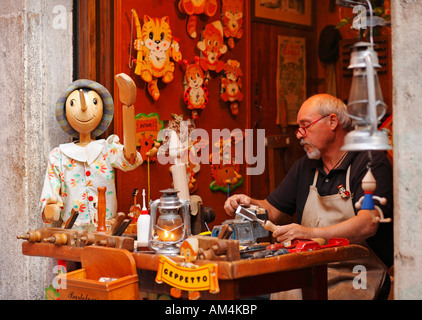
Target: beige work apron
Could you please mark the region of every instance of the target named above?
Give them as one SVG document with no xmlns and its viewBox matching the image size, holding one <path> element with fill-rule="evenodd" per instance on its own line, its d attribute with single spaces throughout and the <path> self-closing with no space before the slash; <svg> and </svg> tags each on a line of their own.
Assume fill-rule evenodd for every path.
<svg viewBox="0 0 422 320">
<path fill-rule="evenodd" d="M 370 253 L 368 257 L 348 261 L 332 263 L 328 264 L 328 300 L 334 300 L 367 299 L 367 300 L 376 298 L 381 288 L 387 272 L 387 268 L 384 264 L 369 247 L 364 240 L 360 245 L 364 246 L 369 249 Z M 317 168 L 313 183 L 310 187 L 309 194 L 304 208 L 301 225 L 313 228 L 333 225 L 349 219 L 355 216 L 353 205 L 352 198 L 344 199 L 338 194 L 321 197 L 316 187 L 317 178 L 319 173 Z M 302 299 L 301 289 L 272 294 L 272 299 Z M 350 179 L 350 165 L 346 177 L 346 190 L 350 190 L 349 177 Z M 366 280 L 366 289 L 365 284 L 364 280 Z M 363 270 L 366 274 L 362 273 Z"/>
</svg>

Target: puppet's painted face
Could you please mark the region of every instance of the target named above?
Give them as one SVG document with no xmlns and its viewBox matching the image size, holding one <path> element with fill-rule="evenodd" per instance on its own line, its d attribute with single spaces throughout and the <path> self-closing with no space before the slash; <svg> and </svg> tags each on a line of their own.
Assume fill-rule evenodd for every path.
<svg viewBox="0 0 422 320">
<path fill-rule="evenodd" d="M 66 118 L 73 129 L 79 133 L 88 134 L 95 130 L 101 121 L 103 114 L 103 102 L 100 95 L 95 90 L 84 90 L 80 89 L 78 90 L 74 90 L 68 97 L 66 101 Z"/>
</svg>

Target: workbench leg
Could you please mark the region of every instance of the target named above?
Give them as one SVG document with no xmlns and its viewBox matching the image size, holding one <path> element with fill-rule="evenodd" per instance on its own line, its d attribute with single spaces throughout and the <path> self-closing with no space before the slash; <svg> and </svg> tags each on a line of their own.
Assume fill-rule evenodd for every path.
<svg viewBox="0 0 422 320">
<path fill-rule="evenodd" d="M 308 286 L 302 288 L 303 300 L 327 300 L 328 296 L 327 279 L 327 268 L 326 264 L 321 266 L 311 267 L 311 274 L 310 281 Z"/>
</svg>

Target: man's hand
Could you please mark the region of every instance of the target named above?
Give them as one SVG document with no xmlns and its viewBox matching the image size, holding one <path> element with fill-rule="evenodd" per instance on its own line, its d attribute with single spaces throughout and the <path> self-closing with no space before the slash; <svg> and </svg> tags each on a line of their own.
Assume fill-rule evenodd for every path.
<svg viewBox="0 0 422 320">
<path fill-rule="evenodd" d="M 278 228 L 273 232 L 273 237 L 276 238 L 277 242 L 283 243 L 286 242 L 291 241 L 295 239 L 308 239 L 315 238 L 315 235 L 313 233 L 313 228 L 311 228 L 305 227 L 295 223 L 291 223 L 293 224 L 289 224 L 276 227 Z"/>
<path fill-rule="evenodd" d="M 248 196 L 243 194 L 237 194 L 232 196 L 227 199 L 224 205 L 224 209 L 225 209 L 227 215 L 232 216 L 240 204 L 247 206 L 251 204 L 252 199 Z"/>
<path fill-rule="evenodd" d="M 58 202 L 56 197 L 52 197 L 47 200 L 47 203 L 43 213 L 45 221 L 49 223 L 59 221 L 60 217 L 60 210 L 61 212 L 60 206 L 56 203 Z"/>
</svg>

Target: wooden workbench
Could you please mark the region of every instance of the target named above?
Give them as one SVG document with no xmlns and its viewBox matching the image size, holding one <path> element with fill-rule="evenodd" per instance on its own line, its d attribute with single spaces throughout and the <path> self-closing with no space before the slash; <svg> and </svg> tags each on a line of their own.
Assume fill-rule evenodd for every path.
<svg viewBox="0 0 422 320">
<path fill-rule="evenodd" d="M 327 263 L 357 259 L 368 255 L 368 250 L 361 246 L 353 245 L 330 248 L 314 251 L 288 254 L 269 258 L 249 260 L 227 261 L 218 261 L 218 274 L 220 289 L 220 294 L 211 294 L 205 291 L 201 291 L 201 299 L 224 299 L 233 300 L 302 287 L 304 299 L 315 299 L 322 300 L 327 299 Z M 156 271 L 158 266 L 158 255 L 147 253 L 133 252 L 133 256 L 138 270 L 140 291 L 162 294 L 169 294 L 171 288 L 166 284 L 159 284 L 155 282 Z M 81 261 L 81 255 L 83 248 L 64 246 L 58 246 L 46 243 L 32 243 L 24 241 L 22 245 L 22 253 L 29 256 L 39 256 L 48 257 L 70 261 Z M 210 263 L 210 261 L 203 260 L 195 262 L 199 265 Z M 178 257 L 173 259 L 177 261 Z"/>
</svg>

